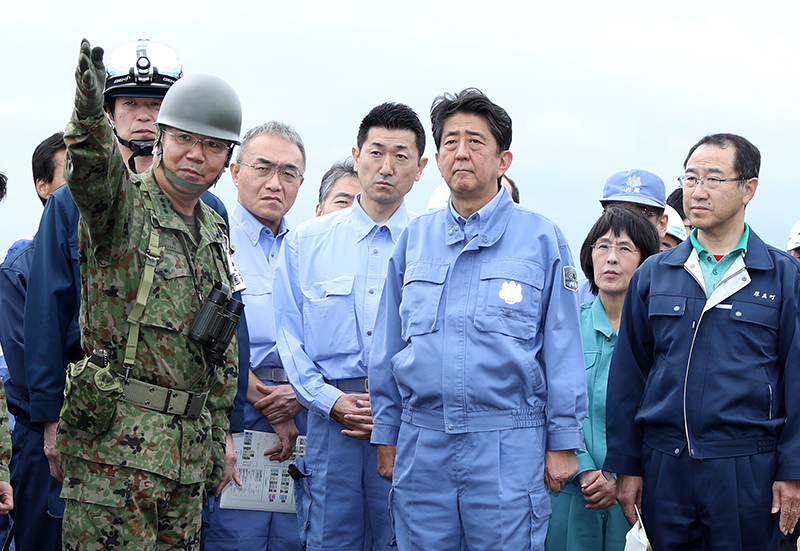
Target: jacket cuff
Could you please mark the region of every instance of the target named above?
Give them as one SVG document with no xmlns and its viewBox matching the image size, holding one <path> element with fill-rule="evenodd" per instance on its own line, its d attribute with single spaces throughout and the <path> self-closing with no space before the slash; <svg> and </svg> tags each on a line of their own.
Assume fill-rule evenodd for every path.
<svg viewBox="0 0 800 551">
<path fill-rule="evenodd" d="M 395 427 L 386 425 L 374 425 L 370 440 L 371 444 L 376 445 L 387 445 L 396 446 L 399 432 L 399 427 Z"/>
</svg>

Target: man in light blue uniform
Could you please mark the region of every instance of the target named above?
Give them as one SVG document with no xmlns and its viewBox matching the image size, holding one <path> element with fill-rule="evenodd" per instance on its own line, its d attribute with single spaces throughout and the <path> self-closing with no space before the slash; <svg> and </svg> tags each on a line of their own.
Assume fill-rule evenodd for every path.
<svg viewBox="0 0 800 551">
<path fill-rule="evenodd" d="M 238 192 L 238 201 L 231 214 L 231 239 L 235 248 L 235 261 L 247 288 L 241 293 L 247 314 L 250 343 L 250 374 L 244 414 L 244 429 L 277 433 L 281 438 L 281 445 L 266 452 L 274 459 L 283 461 L 291 455 L 298 435 L 306 432 L 306 410 L 299 405 L 281 363 L 277 348 L 272 293 L 272 271 L 288 227 L 284 217 L 294 203 L 303 178 L 306 162 L 304 143 L 299 135 L 287 125 L 275 121 L 252 128 L 244 137 L 235 162 L 231 164 L 231 175 Z M 275 551 L 301 551 L 296 514 L 222 509 L 210 498 L 208 521 L 204 534 L 205 551 L 233 551 L 241 549 L 257 549 Z"/>
<path fill-rule="evenodd" d="M 586 386 L 576 295 L 578 283 L 567 242 L 558 228 L 547 219 L 515 204 L 499 181 L 511 163 L 511 118 L 477 89 L 470 89 L 435 99 L 431 113 L 438 167 L 452 194 L 447 206 L 413 220 L 400 238 L 389 263 L 369 372 L 374 421 L 372 442 L 378 445 L 379 472 L 393 481 L 392 507 L 398 550 L 451 550 L 474 549 L 518 551 L 543 548 L 551 506 L 546 487 L 556 491 L 577 471 L 574 449 L 583 447 L 582 422 L 587 409 Z"/>
<path fill-rule="evenodd" d="M 286 236 L 274 274 L 274 301 L 280 358 L 301 403 L 309 409 L 306 461 L 297 460 L 298 469 L 306 476 L 296 486 L 301 537 L 308 551 L 335 549 L 359 550 L 366 549 L 387 550 L 394 547 L 387 502 L 391 484 L 378 475 L 375 449 L 369 443 L 372 425 L 367 379 L 367 363 L 371 350 L 381 289 L 384 283 L 388 259 L 401 232 L 412 218 L 402 199 L 420 177 L 428 159 L 422 157 L 425 145 L 424 129 L 415 113 L 406 105 L 387 103 L 374 108 L 362 121 L 353 155 L 362 190 L 351 208 L 313 219 L 297 227 Z"/>
</svg>

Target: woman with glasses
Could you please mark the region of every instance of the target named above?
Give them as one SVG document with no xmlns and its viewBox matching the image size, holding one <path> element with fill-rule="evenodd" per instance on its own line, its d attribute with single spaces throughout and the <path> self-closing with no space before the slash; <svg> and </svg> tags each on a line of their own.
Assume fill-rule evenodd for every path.
<svg viewBox="0 0 800 551">
<path fill-rule="evenodd" d="M 660 242 L 657 230 L 647 219 L 625 208 L 609 206 L 592 227 L 580 250 L 581 266 L 597 299 L 581 306 L 581 328 L 586 370 L 589 407 L 584 424 L 585 449 L 577 451 L 578 474 L 557 493 L 551 492 L 552 511 L 546 544 L 546 551 L 607 550 L 623 550 L 630 525 L 617 501 L 616 477 L 601 470 L 606 454 L 606 401 L 608 372 L 619 326 L 625 294 L 632 275 L 646 258 L 660 251 Z"/>
</svg>

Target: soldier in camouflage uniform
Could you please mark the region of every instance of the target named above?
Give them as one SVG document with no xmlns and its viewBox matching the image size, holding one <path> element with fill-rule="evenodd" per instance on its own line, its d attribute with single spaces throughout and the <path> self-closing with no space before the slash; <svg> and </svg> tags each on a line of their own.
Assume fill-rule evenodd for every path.
<svg viewBox="0 0 800 551">
<path fill-rule="evenodd" d="M 6 514 L 14 508 L 13 493 L 12 488 L 10 484 L 9 465 L 12 453 L 12 449 L 11 436 L 8 427 L 8 416 L 5 389 L 0 379 L 0 514 Z"/>
<path fill-rule="evenodd" d="M 241 107 L 235 92 L 220 79 L 206 75 L 185 76 L 168 91 L 159 114 L 155 165 L 139 176 L 127 170 L 102 111 L 104 74 L 103 50 L 82 41 L 77 76 L 76 108 L 64 135 L 68 150 L 66 180 L 81 214 L 79 247 L 82 285 L 81 324 L 83 349 L 106 356 L 111 372 L 106 390 L 91 397 L 77 378 L 68 382 L 57 440 L 64 480 L 62 495 L 66 500 L 62 538 L 66 550 L 123 549 L 198 549 L 204 491 L 217 485 L 225 472 L 225 441 L 237 383 L 237 346 L 235 338 L 217 365 L 207 360 L 204 348 L 187 337 L 204 298 L 217 282 L 232 287 L 223 219 L 198 199 L 224 172 L 241 127 Z M 112 403 L 108 430 L 102 431 L 102 409 Z"/>
</svg>

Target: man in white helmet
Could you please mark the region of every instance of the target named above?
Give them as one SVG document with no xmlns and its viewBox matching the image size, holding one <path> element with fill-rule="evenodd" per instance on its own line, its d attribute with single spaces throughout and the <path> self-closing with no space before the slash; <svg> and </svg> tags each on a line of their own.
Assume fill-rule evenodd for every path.
<svg viewBox="0 0 800 551">
<path fill-rule="evenodd" d="M 155 136 L 155 123 L 165 92 L 183 75 L 179 55 L 169 46 L 147 40 L 139 40 L 119 46 L 108 56 L 106 67 L 105 103 L 104 108 L 113 127 L 122 153 L 131 170 L 140 173 L 152 164 L 152 149 Z"/>
</svg>

